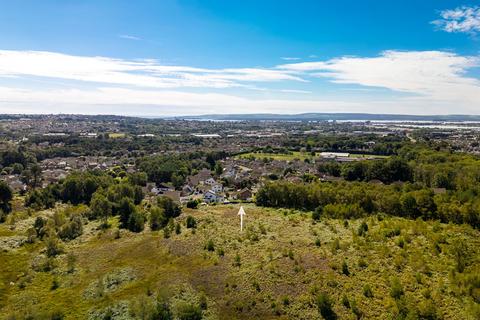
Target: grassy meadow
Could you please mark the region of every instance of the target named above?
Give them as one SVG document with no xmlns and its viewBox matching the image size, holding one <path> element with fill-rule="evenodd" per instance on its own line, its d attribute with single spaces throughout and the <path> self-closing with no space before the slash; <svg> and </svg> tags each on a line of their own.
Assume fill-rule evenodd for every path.
<svg viewBox="0 0 480 320">
<path fill-rule="evenodd" d="M 313 155 L 310 152 L 292 151 L 288 153 L 271 153 L 257 152 L 253 152 L 242 154 L 237 156 L 237 158 L 242 158 L 247 159 L 251 158 L 260 159 L 271 159 L 281 161 L 291 161 L 298 160 L 303 161 L 306 159 L 312 160 L 316 158 L 322 156 L 318 152 Z M 361 154 L 350 154 L 349 157 L 352 158 L 366 158 L 385 159 L 389 157 L 387 156 L 377 155 Z"/>
<path fill-rule="evenodd" d="M 467 226 L 380 216 L 356 220 L 323 219 L 314 223 L 311 214 L 292 210 L 262 208 L 249 204 L 244 206 L 246 212 L 244 232 L 239 229 L 238 205 L 203 206 L 198 209 L 184 209 L 171 232 L 143 230 L 140 234 L 118 229 L 117 218 L 110 218 L 111 228 L 101 230 L 97 221 L 88 222 L 84 227 L 83 234 L 74 240 L 60 243 L 63 253 L 53 258 L 46 258 L 44 241 L 22 242 L 37 215 L 51 216 L 55 210 L 66 210 L 64 205 L 54 209 L 36 212 L 18 208 L 0 228 L 0 317 L 10 319 L 151 319 L 150 315 L 158 301 L 167 301 L 174 319 L 198 319 L 188 308 L 199 308 L 204 319 L 478 319 L 480 314 L 480 232 Z M 186 228 L 186 216 L 194 216 L 197 228 Z"/>
</svg>

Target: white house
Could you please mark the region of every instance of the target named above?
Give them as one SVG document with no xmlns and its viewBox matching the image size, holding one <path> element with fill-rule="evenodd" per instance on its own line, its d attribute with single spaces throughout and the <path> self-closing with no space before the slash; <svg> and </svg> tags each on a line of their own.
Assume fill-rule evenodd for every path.
<svg viewBox="0 0 480 320">
<path fill-rule="evenodd" d="M 220 202 L 223 201 L 223 197 L 220 195 L 211 190 L 208 190 L 204 195 L 204 201 L 208 203 L 216 202 Z"/>
<path fill-rule="evenodd" d="M 213 178 L 209 178 L 203 182 L 205 183 L 204 184 L 208 185 L 212 185 L 211 186 L 217 183 Z"/>
<path fill-rule="evenodd" d="M 216 184 L 213 184 L 211 190 L 216 193 L 219 193 L 223 191 L 223 187 L 222 184 L 218 183 L 214 183 Z"/>
</svg>

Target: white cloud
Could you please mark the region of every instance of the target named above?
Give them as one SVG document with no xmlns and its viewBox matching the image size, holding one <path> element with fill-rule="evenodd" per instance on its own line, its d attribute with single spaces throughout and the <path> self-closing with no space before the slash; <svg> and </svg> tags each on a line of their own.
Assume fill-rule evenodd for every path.
<svg viewBox="0 0 480 320">
<path fill-rule="evenodd" d="M 480 7 L 475 7 L 463 6 L 454 9 L 441 11 L 440 13 L 441 19 L 436 20 L 431 22 L 435 25 L 444 31 L 452 33 L 455 32 L 477 34 L 475 33 L 480 32 Z"/>
<path fill-rule="evenodd" d="M 280 92 L 289 93 L 294 93 L 309 94 L 313 92 L 305 90 L 289 89 L 284 89 L 280 90 Z"/>
<path fill-rule="evenodd" d="M 124 39 L 138 41 L 142 40 L 142 38 L 136 36 L 125 34 L 121 34 L 123 35 L 119 35 L 118 37 Z"/>
<path fill-rule="evenodd" d="M 127 60 L 102 57 L 88 57 L 69 55 L 52 52 L 30 51 L 16 51 L 0 50 L 0 77 L 13 76 L 21 77 L 30 76 L 43 77 L 118 85 L 129 85 L 148 88 L 173 88 L 182 87 L 205 88 L 224 88 L 245 86 L 244 82 L 290 81 L 305 81 L 285 71 L 256 68 L 226 69 L 206 69 L 181 66 L 167 66 L 158 64 L 155 60 Z"/>
<path fill-rule="evenodd" d="M 214 114 L 237 113 L 279 113 L 288 114 L 306 112 L 347 112 L 425 114 L 450 114 L 454 113 L 479 114 L 478 106 L 459 103 L 453 110 L 451 104 L 427 98 L 407 98 L 399 100 L 357 99 L 336 98 L 324 99 L 254 99 L 234 95 L 213 93 L 196 93 L 176 91 L 166 91 L 114 88 L 99 88 L 94 90 L 76 89 L 35 90 L 0 87 L 0 112 L 7 113 L 66 113 L 140 115 L 150 116 Z"/>
<path fill-rule="evenodd" d="M 269 68 L 235 68 L 213 69 L 163 65 L 155 60 L 131 60 L 102 57 L 83 57 L 52 52 L 0 50 L 0 112 L 31 112 L 108 113 L 138 115 L 173 115 L 211 113 L 252 113 L 265 112 L 288 113 L 311 112 L 356 112 L 434 114 L 461 113 L 480 114 L 480 79 L 466 75 L 469 69 L 480 66 L 480 57 L 464 56 L 442 51 L 386 51 L 375 57 L 341 57 L 324 61 L 291 63 Z M 337 93 L 330 93 L 323 89 L 320 78 L 339 85 Z M 221 90 L 239 88 L 253 89 L 246 94 L 239 90 Z M 306 91 L 297 86 L 311 80 Z M 274 82 L 289 82 L 271 87 Z M 290 81 L 297 82 L 293 90 Z M 379 94 L 377 87 L 386 89 Z M 358 93 L 354 90 L 372 90 Z M 389 90 L 402 94 L 389 94 Z M 325 92 L 328 96 L 319 94 Z"/>
<path fill-rule="evenodd" d="M 387 88 L 395 91 L 418 95 L 432 99 L 454 101 L 469 101 L 473 103 L 480 103 L 480 80 L 475 78 L 465 76 L 465 72 L 469 69 L 480 65 L 480 58 L 460 56 L 450 52 L 434 51 L 409 52 L 393 51 L 385 51 L 380 56 L 368 58 L 360 57 L 344 57 L 325 61 L 288 64 L 279 66 L 278 69 L 301 72 L 312 76 L 330 78 L 332 82 L 342 84 L 355 84 L 363 86 Z"/>
<path fill-rule="evenodd" d="M 300 60 L 300 58 L 298 57 L 281 57 L 282 60 L 289 61 L 293 61 Z"/>
</svg>

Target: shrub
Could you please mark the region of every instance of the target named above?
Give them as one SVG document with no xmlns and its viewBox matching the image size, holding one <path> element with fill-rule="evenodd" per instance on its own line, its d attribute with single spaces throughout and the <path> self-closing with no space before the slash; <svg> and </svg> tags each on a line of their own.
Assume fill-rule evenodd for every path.
<svg viewBox="0 0 480 320">
<path fill-rule="evenodd" d="M 186 205 L 187 208 L 193 209 L 197 209 L 199 204 L 198 200 L 189 200 Z"/>
<path fill-rule="evenodd" d="M 398 278 L 394 277 L 391 281 L 390 295 L 395 299 L 400 299 L 400 298 L 404 293 L 403 288 Z"/>
<path fill-rule="evenodd" d="M 368 298 L 372 298 L 373 297 L 373 293 L 371 288 L 369 284 L 365 284 L 363 288 L 363 292 L 364 296 Z"/>
<path fill-rule="evenodd" d="M 58 236 L 63 240 L 72 240 L 76 238 L 81 235 L 82 235 L 83 231 L 83 219 L 82 215 L 78 213 L 73 213 L 70 218 L 68 222 L 67 222 L 63 225 L 58 233 Z"/>
<path fill-rule="evenodd" d="M 177 203 L 170 198 L 165 196 L 162 196 L 157 198 L 157 204 L 159 207 L 164 209 L 164 213 L 167 218 L 173 218 L 178 217 L 181 213 L 181 208 L 178 203 Z"/>
<path fill-rule="evenodd" d="M 196 228 L 197 224 L 196 219 L 192 216 L 187 216 L 186 221 L 186 227 L 189 228 Z"/>
<path fill-rule="evenodd" d="M 11 189 L 7 184 L 7 183 L 3 181 L 4 180 L 0 181 L 0 222 L 4 222 L 5 220 L 6 215 L 11 211 L 11 203 L 10 203 L 13 198 L 13 193 Z"/>
<path fill-rule="evenodd" d="M 470 259 L 470 253 L 466 244 L 465 241 L 461 240 L 455 240 L 452 245 L 452 249 L 451 250 L 454 257 L 454 260 L 456 265 L 456 269 L 459 273 L 463 273 Z"/>
<path fill-rule="evenodd" d="M 357 233 L 360 236 L 364 236 L 368 230 L 368 225 L 364 220 L 359 227 Z"/>
<path fill-rule="evenodd" d="M 206 250 L 209 251 L 213 251 L 215 250 L 214 245 L 214 244 L 213 240 L 209 239 L 206 244 L 205 247 Z"/>
<path fill-rule="evenodd" d="M 347 276 L 351 275 L 350 274 L 347 262 L 344 260 L 342 264 L 342 273 Z"/>
<path fill-rule="evenodd" d="M 75 266 L 77 259 L 75 255 L 71 253 L 70 252 L 67 256 L 67 270 L 69 273 L 73 273 L 75 270 Z"/>
<path fill-rule="evenodd" d="M 175 232 L 177 235 L 181 233 L 181 227 L 180 223 L 176 223 L 175 226 Z"/>
<path fill-rule="evenodd" d="M 53 236 L 50 236 L 46 241 L 46 253 L 48 257 L 53 257 L 59 254 L 63 253 L 63 248 L 61 247 L 57 238 Z"/>
<path fill-rule="evenodd" d="M 312 219 L 316 221 L 319 221 L 322 215 L 323 211 L 323 207 L 319 206 L 313 211 L 312 215 Z"/>
<path fill-rule="evenodd" d="M 321 293 L 317 296 L 316 300 L 316 304 L 318 308 L 320 313 L 325 320 L 333 320 L 337 319 L 337 316 L 333 309 L 332 302 L 328 294 L 326 293 Z"/>
<path fill-rule="evenodd" d="M 169 320 L 173 320 L 174 318 L 171 310 L 168 301 L 161 299 L 159 300 L 158 300 L 156 304 L 155 309 L 152 313 L 150 319 Z"/>
<path fill-rule="evenodd" d="M 177 308 L 177 315 L 179 320 L 201 320 L 202 318 L 202 311 L 200 307 L 195 305 L 183 302 L 182 301 Z"/>
<path fill-rule="evenodd" d="M 160 229 L 166 225 L 168 221 L 169 220 L 165 217 L 163 209 L 160 208 L 156 206 L 152 206 L 150 210 L 150 222 L 149 220 L 151 230 L 155 231 Z"/>
<path fill-rule="evenodd" d="M 145 222 L 145 219 L 142 213 L 135 211 L 130 217 L 128 223 L 128 229 L 133 232 L 139 232 L 143 231 Z"/>
<path fill-rule="evenodd" d="M 125 228 L 129 229 L 130 223 L 130 217 L 137 211 L 133 202 L 130 198 L 124 197 L 126 198 L 122 198 L 118 204 L 117 209 L 117 213 L 119 214 L 120 218 L 120 227 Z"/>
<path fill-rule="evenodd" d="M 60 284 L 57 278 L 55 277 L 52 282 L 51 288 L 49 289 L 54 290 L 55 290 L 60 287 Z"/>
<path fill-rule="evenodd" d="M 234 266 L 240 267 L 241 265 L 241 259 L 238 253 L 237 253 L 234 259 Z"/>
<path fill-rule="evenodd" d="M 358 267 L 364 269 L 362 268 L 366 268 L 368 265 L 366 261 L 362 258 L 360 258 L 358 262 Z"/>
</svg>

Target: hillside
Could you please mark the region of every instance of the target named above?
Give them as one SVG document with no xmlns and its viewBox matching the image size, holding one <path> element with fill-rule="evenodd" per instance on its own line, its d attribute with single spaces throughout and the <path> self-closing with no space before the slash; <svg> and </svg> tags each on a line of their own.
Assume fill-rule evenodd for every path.
<svg viewBox="0 0 480 320">
<path fill-rule="evenodd" d="M 239 228 L 238 205 L 220 205 L 183 210 L 170 232 L 145 230 L 139 234 L 117 229 L 117 218 L 111 218 L 112 228 L 101 230 L 97 220 L 83 226 L 83 234 L 74 240 L 60 244 L 63 253 L 48 259 L 45 254 L 45 241 L 24 244 L 27 229 L 32 226 L 37 215 L 52 216 L 53 212 L 65 210 L 64 205 L 48 211 L 28 212 L 23 209 L 15 210 L 6 223 L 0 225 L 0 313 L 7 319 L 168 319 L 199 319 L 200 314 L 206 319 L 302 319 L 369 319 L 405 318 L 412 319 L 474 319 L 479 316 L 480 284 L 480 232 L 468 226 L 381 216 L 373 216 L 359 220 L 345 220 L 324 219 L 314 224 L 310 214 L 284 209 L 268 209 L 246 204 L 246 228 L 241 234 Z M 196 228 L 187 228 L 185 224 L 189 214 L 196 219 Z"/>
</svg>

